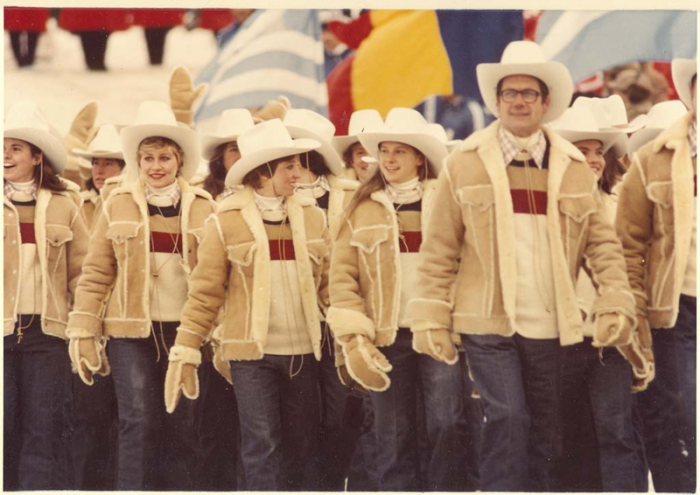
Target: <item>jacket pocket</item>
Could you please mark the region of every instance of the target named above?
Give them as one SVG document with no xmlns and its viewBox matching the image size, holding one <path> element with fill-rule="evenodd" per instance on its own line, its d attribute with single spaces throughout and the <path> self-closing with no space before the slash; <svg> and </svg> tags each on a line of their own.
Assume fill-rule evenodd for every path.
<svg viewBox="0 0 700 495">
<path fill-rule="evenodd" d="M 592 214 L 597 210 L 598 206 L 592 195 L 585 195 L 587 196 L 575 197 L 568 197 L 564 196 L 559 198 L 559 208 L 562 214 L 577 224 L 582 224 L 586 218 Z"/>
<path fill-rule="evenodd" d="M 236 270 L 242 272 L 247 277 L 253 277 L 255 253 L 257 247 L 254 241 L 226 247 L 227 255 L 228 259 Z"/>
<path fill-rule="evenodd" d="M 143 224 L 134 222 L 112 222 L 107 228 L 106 233 L 106 237 L 112 241 L 116 245 L 123 245 L 127 240 L 137 238 L 139 230 Z"/>
<path fill-rule="evenodd" d="M 370 254 L 376 250 L 378 246 L 388 240 L 391 226 L 386 225 L 382 225 L 374 227 L 365 228 L 351 232 L 350 245 L 355 247 L 366 254 Z"/>
<path fill-rule="evenodd" d="M 315 265 L 319 266 L 323 264 L 324 259 L 328 252 L 328 247 L 323 239 L 307 241 L 307 249 L 309 257 Z"/>
<path fill-rule="evenodd" d="M 648 184 L 647 188 L 647 193 L 650 200 L 661 207 L 665 209 L 671 208 L 673 204 L 673 188 L 671 182 L 656 182 Z"/>
<path fill-rule="evenodd" d="M 483 185 L 474 187 L 470 186 L 461 188 L 457 190 L 457 195 L 461 203 L 466 226 L 475 229 L 483 229 L 492 225 L 495 196 L 492 185 Z"/>
<path fill-rule="evenodd" d="M 71 229 L 67 226 L 63 225 L 46 225 L 46 237 L 47 241 L 51 246 L 55 247 L 59 247 L 72 240 L 73 238 L 73 233 Z"/>
</svg>

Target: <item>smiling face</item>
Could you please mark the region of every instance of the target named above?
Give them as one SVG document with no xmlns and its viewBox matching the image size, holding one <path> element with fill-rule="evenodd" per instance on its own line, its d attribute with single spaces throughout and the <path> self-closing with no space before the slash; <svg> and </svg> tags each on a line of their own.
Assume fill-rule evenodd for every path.
<svg viewBox="0 0 700 495">
<path fill-rule="evenodd" d="M 175 181 L 180 167 L 180 163 L 177 155 L 171 146 L 167 145 L 160 147 L 148 147 L 139 152 L 139 165 L 141 176 L 150 187 L 160 188 L 168 186 Z"/>
<path fill-rule="evenodd" d="M 241 158 L 241 155 L 236 141 L 232 141 L 227 143 L 222 156 L 223 165 L 227 173 L 233 165 Z"/>
<path fill-rule="evenodd" d="M 369 156 L 369 154 L 359 142 L 352 145 L 349 150 L 349 164 L 354 170 L 359 181 L 362 182 L 366 181 L 369 175 L 369 171 L 370 165 L 362 160 L 362 157 Z"/>
<path fill-rule="evenodd" d="M 418 176 L 418 171 L 420 167 L 425 166 L 425 157 L 413 147 L 402 143 L 385 141 L 379 144 L 379 165 L 382 173 L 387 182 L 391 184 L 399 184 L 404 183 Z"/>
<path fill-rule="evenodd" d="M 18 183 L 31 181 L 34 177 L 34 173 L 35 167 L 41 162 L 41 155 L 33 155 L 29 143 L 22 140 L 11 138 L 4 138 L 4 178 L 9 181 Z"/>
<path fill-rule="evenodd" d="M 298 155 L 292 155 L 271 163 L 269 170 L 266 164 L 259 167 L 264 173 L 259 173 L 259 178 L 258 185 L 254 186 L 258 194 L 268 197 L 276 197 L 280 196 L 289 197 L 293 195 L 297 184 L 301 178 L 302 166 Z M 272 178 L 268 177 L 264 172 L 273 169 Z"/>
<path fill-rule="evenodd" d="M 501 82 L 501 92 L 497 98 L 497 107 L 502 125 L 517 137 L 529 137 L 539 129 L 543 115 L 548 111 L 550 100 L 548 95 L 543 101 L 539 80 L 531 76 L 519 75 L 505 77 Z M 532 103 L 525 102 L 522 94 L 518 94 L 512 102 L 504 102 L 502 95 L 505 90 L 523 91 L 528 90 L 535 91 L 541 95 Z"/>
<path fill-rule="evenodd" d="M 117 159 L 103 158 L 92 158 L 92 178 L 95 186 L 99 191 L 104 185 L 105 181 L 109 178 L 114 177 L 120 174 L 123 167 Z"/>
<path fill-rule="evenodd" d="M 604 156 L 603 147 L 602 143 L 597 140 L 584 140 L 573 143 L 584 155 L 587 162 L 599 181 L 601 179 L 606 164 Z"/>
</svg>

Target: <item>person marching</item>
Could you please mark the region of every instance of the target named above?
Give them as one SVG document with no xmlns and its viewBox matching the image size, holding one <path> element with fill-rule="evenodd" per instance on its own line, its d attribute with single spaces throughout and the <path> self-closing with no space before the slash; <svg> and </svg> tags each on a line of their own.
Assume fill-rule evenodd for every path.
<svg viewBox="0 0 700 495">
<path fill-rule="evenodd" d="M 165 416 L 161 400 L 167 360 L 174 341 L 182 307 L 187 297 L 189 275 L 197 263 L 197 249 L 205 220 L 216 208 L 208 193 L 187 183 L 198 167 L 200 149 L 198 137 L 189 127 L 178 123 L 167 104 L 148 100 L 140 105 L 134 124 L 123 129 L 120 135 L 127 173 L 122 185 L 111 192 L 93 229 L 90 247 L 76 293 L 76 302 L 68 323 L 71 359 L 84 382 L 91 386 L 94 373 L 107 373 L 111 367 L 119 413 L 118 466 L 116 489 L 191 489 L 194 475 L 192 467 L 196 461 L 195 407 L 182 407 L 178 414 Z"/>
<path fill-rule="evenodd" d="M 4 370 L 4 489 L 9 490 L 51 490 L 72 488 L 72 480 L 67 478 L 68 445 L 64 436 L 69 428 L 63 404 L 70 393 L 70 363 L 66 355 L 66 323 L 88 244 L 88 231 L 80 214 L 79 186 L 58 177 L 66 164 L 66 150 L 62 138 L 34 102 L 22 101 L 11 106 L 4 124 Z"/>
<path fill-rule="evenodd" d="M 447 336 L 459 333 L 484 409 L 481 442 L 480 471 L 481 490 L 555 490 L 562 483 L 557 474 L 562 462 L 562 370 L 565 366 L 563 347 L 583 342 L 582 319 L 575 292 L 576 279 L 585 255 L 599 294 L 591 314 L 596 324 L 593 342 L 599 348 L 630 342 L 636 321 L 621 245 L 594 194 L 597 182 L 580 150 L 541 124 L 557 119 L 569 105 L 573 86 L 568 70 L 562 64 L 546 61 L 542 48 L 530 41 L 516 41 L 506 47 L 500 63 L 478 64 L 477 73 L 481 94 L 488 108 L 499 118 L 487 128 L 472 135 L 451 153 L 438 181 L 430 229 L 421 248 L 415 296 L 409 305 L 413 333 L 429 340 L 439 338 L 442 343 L 430 347 L 436 360 L 455 352 Z"/>
<path fill-rule="evenodd" d="M 347 179 L 356 180 L 362 183 L 372 175 L 371 164 L 361 159 L 364 157 L 369 157 L 369 153 L 367 152 L 359 141 L 359 134 L 365 132 L 370 132 L 382 126 L 383 121 L 378 111 L 374 109 L 368 109 L 354 111 L 350 118 L 347 136 L 334 136 L 332 140 L 332 144 L 339 156 L 341 156 L 345 165 L 343 177 Z"/>
<path fill-rule="evenodd" d="M 241 157 L 227 173 L 226 186 L 243 184 L 245 188 L 222 202 L 207 224 L 199 253 L 200 262 L 191 277 L 189 297 L 184 305 L 165 385 L 165 403 L 169 412 L 175 411 L 182 392 L 187 398 L 197 399 L 199 388 L 195 370 L 201 360 L 200 346 L 207 338 L 222 306 L 223 316 L 216 359 L 228 361 L 237 401 L 241 430 L 241 454 L 247 491 L 315 490 L 318 485 L 317 455 L 319 418 L 318 362 L 321 358 L 322 335 L 318 308 L 328 306 L 327 278 L 330 242 L 325 216 L 312 199 L 294 193 L 296 184 L 301 178 L 300 154 L 318 148 L 321 143 L 307 139 L 292 139 L 281 120 L 275 119 L 258 124 L 237 139 Z"/>
<path fill-rule="evenodd" d="M 374 409 L 376 445 L 376 468 L 379 479 L 379 490 L 460 490 L 464 481 L 466 461 L 457 426 L 463 411 L 460 368 L 447 365 L 457 361 L 457 351 L 440 364 L 424 355 L 426 343 L 412 339 L 405 309 L 406 302 L 416 291 L 415 264 L 423 235 L 430 231 L 427 220 L 435 200 L 435 180 L 447 150 L 430 132 L 424 118 L 413 109 L 395 108 L 390 111 L 382 128 L 373 132 L 360 134 L 360 142 L 379 163 L 373 176 L 360 187 L 348 207 L 333 248 L 330 279 L 331 305 L 328 314 L 328 322 L 342 348 L 345 365 L 351 378 L 370 391 Z M 423 387 L 424 401 L 417 406 L 424 408 L 431 448 L 427 480 L 420 480 L 418 473 L 416 392 L 419 385 Z"/>
<path fill-rule="evenodd" d="M 643 349 L 647 358 L 655 363 L 655 378 L 646 390 L 638 395 L 639 410 L 643 419 L 646 453 L 655 491 L 696 492 L 696 306 L 697 282 L 696 278 L 697 108 L 697 62 L 693 59 L 677 59 L 672 62 L 672 75 L 677 92 L 690 111 L 635 153 L 632 165 L 621 186 L 616 227 L 624 248 L 629 278 L 635 298 Z"/>
</svg>

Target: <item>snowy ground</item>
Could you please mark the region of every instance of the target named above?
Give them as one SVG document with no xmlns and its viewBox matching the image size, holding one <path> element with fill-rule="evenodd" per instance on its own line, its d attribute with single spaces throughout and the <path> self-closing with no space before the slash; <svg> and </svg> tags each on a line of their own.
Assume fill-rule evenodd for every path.
<svg viewBox="0 0 700 495">
<path fill-rule="evenodd" d="M 40 36 L 36 63 L 32 68 L 19 69 L 16 64 L 10 46 L 9 34 L 5 33 L 4 116 L 14 100 L 26 99 L 34 100 L 39 103 L 48 117 L 63 134 L 67 131 L 76 112 L 88 101 L 97 101 L 99 106 L 97 122 L 128 124 L 134 119 L 140 101 L 151 99 L 168 101 L 167 81 L 171 70 L 175 65 L 185 65 L 196 75 L 208 62 L 216 51 L 216 43 L 211 31 L 197 29 L 188 32 L 182 27 L 174 28 L 167 36 L 164 64 L 160 67 L 149 66 L 146 44 L 142 27 L 132 27 L 126 31 L 112 33 L 109 39 L 105 63 L 110 70 L 105 73 L 92 73 L 86 69 L 79 37 L 57 28 L 53 18 L 49 23 L 47 32 Z"/>
</svg>

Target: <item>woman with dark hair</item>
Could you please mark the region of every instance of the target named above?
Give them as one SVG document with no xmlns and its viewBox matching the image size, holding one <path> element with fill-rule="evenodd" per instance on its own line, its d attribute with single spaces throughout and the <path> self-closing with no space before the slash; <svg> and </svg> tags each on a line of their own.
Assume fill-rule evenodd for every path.
<svg viewBox="0 0 700 495">
<path fill-rule="evenodd" d="M 171 110 L 165 103 L 148 101 L 141 104 L 134 124 L 122 129 L 120 135 L 127 173 L 120 186 L 111 191 L 94 226 L 68 327 L 70 358 L 86 385 L 93 385 L 93 374 L 112 373 L 119 415 L 118 457 L 115 489 L 162 490 L 168 489 L 191 490 L 194 484 L 197 453 L 196 410 L 193 406 L 181 408 L 178 414 L 165 416 L 162 404 L 163 382 L 181 311 L 187 297 L 188 279 L 198 260 L 197 248 L 205 220 L 216 208 L 209 194 L 188 184 L 199 163 L 199 139 L 194 131 L 177 123 Z"/>
<path fill-rule="evenodd" d="M 436 177 L 448 152 L 442 142 L 432 133 L 423 117 L 413 109 L 395 108 L 390 111 L 382 128 L 359 136 L 361 143 L 379 164 L 373 176 L 360 186 L 347 208 L 334 243 L 330 277 L 331 306 L 328 312 L 328 322 L 341 349 L 347 376 L 370 391 L 374 410 L 376 445 L 376 468 L 379 479 L 379 490 L 419 491 L 461 491 L 466 485 L 466 451 L 461 444 L 463 404 L 461 368 L 456 365 L 458 353 L 447 331 L 425 329 L 412 334 L 406 306 L 416 290 L 417 259 L 434 198 Z M 417 424 L 417 407 L 423 408 L 430 448 L 426 479 L 422 480 L 418 471 Z M 423 400 L 419 405 L 416 396 L 419 385 L 423 391 Z"/>
<path fill-rule="evenodd" d="M 247 491 L 318 490 L 317 451 L 319 412 L 317 360 L 321 359 L 321 329 L 318 307 L 327 307 L 328 293 L 329 237 L 324 216 L 311 199 L 295 194 L 295 186 L 300 177 L 299 155 L 318 147 L 319 143 L 309 139 L 292 139 L 280 120 L 274 119 L 257 125 L 237 138 L 242 157 L 228 172 L 226 182 L 228 186 L 245 185 L 244 189 L 225 199 L 207 224 L 199 253 L 200 263 L 190 279 L 190 293 L 184 309 L 166 380 L 166 408 L 171 413 L 177 406 L 182 391 L 190 399 L 196 399 L 199 391 L 196 368 L 201 362 L 200 348 L 210 334 L 212 326 L 223 308 L 222 325 L 217 329 L 220 345 L 215 360 L 228 364 L 235 391 L 240 422 L 242 462 Z"/>
<path fill-rule="evenodd" d="M 68 478 L 68 445 L 64 436 L 69 429 L 63 405 L 70 393 L 70 363 L 66 355 L 66 324 L 88 243 L 88 232 L 79 211 L 80 199 L 78 186 L 58 177 L 66 164 L 66 150 L 60 135 L 33 102 L 18 102 L 11 108 L 5 121 L 4 138 L 4 388 L 4 489 L 9 490 L 55 490 L 72 488 L 72 480 Z"/>
</svg>

